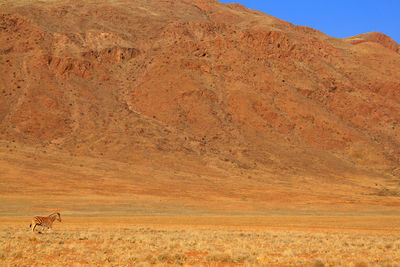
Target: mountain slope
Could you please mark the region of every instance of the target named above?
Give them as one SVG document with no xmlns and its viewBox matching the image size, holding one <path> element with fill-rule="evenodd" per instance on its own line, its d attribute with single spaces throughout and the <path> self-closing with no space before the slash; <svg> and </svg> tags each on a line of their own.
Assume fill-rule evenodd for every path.
<svg viewBox="0 0 400 267">
<path fill-rule="evenodd" d="M 66 182 L 47 165 L 54 160 L 67 167 L 61 173 L 68 173 L 83 163 L 68 164 L 75 158 L 92 167 L 72 177 L 77 188 L 84 191 L 83 181 L 90 181 L 91 177 L 125 177 L 127 184 L 110 188 L 110 192 L 168 197 L 179 200 L 185 195 L 195 206 L 204 201 L 225 200 L 238 201 L 249 209 L 275 201 L 282 201 L 280 191 L 293 196 L 295 203 L 346 201 L 385 202 L 380 197 L 389 196 L 389 202 L 398 201 L 400 172 L 400 127 L 400 57 L 398 44 L 383 34 L 373 33 L 340 40 L 309 28 L 297 26 L 237 4 L 222 4 L 217 1 L 100 1 L 80 3 L 73 1 L 25 2 L 6 1 L 1 3 L 0 26 L 0 135 L 4 159 L 1 163 L 3 170 L 17 170 L 0 176 L 4 184 L 16 184 L 19 194 L 30 192 L 34 195 L 40 188 L 29 190 L 13 176 L 24 174 L 27 165 L 36 165 L 33 169 L 58 186 Z M 93 166 L 113 163 L 121 167 L 100 175 Z M 185 177 L 197 177 L 190 188 L 175 176 L 178 171 Z M 29 163 L 37 154 L 44 150 L 47 154 L 40 156 L 42 164 Z M 228 196 L 223 187 L 228 184 L 239 192 Z M 124 173 L 123 168 L 142 170 L 140 175 Z M 19 159 L 29 160 L 24 165 L 14 166 L 12 162 Z M 333 185 L 344 192 L 338 196 L 330 191 Z M 100 183 L 93 182 L 89 187 L 93 192 Z M 74 188 L 63 187 L 67 196 Z M 209 177 L 218 177 L 216 184 L 210 182 Z M 183 186 L 169 195 L 164 193 Z M 263 192 L 269 192 L 269 198 L 262 197 Z M 315 197 L 310 196 L 310 190 L 315 191 Z M 136 186 L 142 190 L 131 189 Z"/>
</svg>

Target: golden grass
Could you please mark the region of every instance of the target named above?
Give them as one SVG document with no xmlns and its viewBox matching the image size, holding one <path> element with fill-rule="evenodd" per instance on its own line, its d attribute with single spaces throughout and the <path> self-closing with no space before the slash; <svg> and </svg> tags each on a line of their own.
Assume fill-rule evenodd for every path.
<svg viewBox="0 0 400 267">
<path fill-rule="evenodd" d="M 54 231 L 45 231 L 41 234 L 29 232 L 29 218 L 11 219 L 0 218 L 0 266 L 81 266 L 196 266 L 400 266 L 400 237 L 398 223 L 400 219 L 392 217 L 373 218 L 369 217 L 350 217 L 346 218 L 322 217 L 277 217 L 166 217 L 64 218 L 63 223 L 54 223 Z M 333 227 L 338 223 L 348 221 L 341 227 Z M 373 224 L 382 221 L 379 225 Z"/>
</svg>

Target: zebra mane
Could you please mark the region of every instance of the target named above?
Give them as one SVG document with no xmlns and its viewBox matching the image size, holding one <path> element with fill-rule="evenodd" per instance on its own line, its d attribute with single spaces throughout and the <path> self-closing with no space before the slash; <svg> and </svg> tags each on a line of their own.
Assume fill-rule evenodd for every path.
<svg viewBox="0 0 400 267">
<path fill-rule="evenodd" d="M 52 217 L 56 215 L 60 216 L 60 213 L 59 212 L 55 212 L 51 214 L 47 217 Z"/>
</svg>

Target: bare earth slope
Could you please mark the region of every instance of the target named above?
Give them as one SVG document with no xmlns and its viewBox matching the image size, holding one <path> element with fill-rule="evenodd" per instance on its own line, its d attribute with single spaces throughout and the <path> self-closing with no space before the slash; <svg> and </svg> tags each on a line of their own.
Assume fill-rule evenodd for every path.
<svg viewBox="0 0 400 267">
<path fill-rule="evenodd" d="M 400 202 L 400 46 L 389 37 L 379 33 L 369 33 L 341 40 L 306 27 L 296 26 L 237 4 L 222 4 L 215 0 L 111 1 L 4 1 L 0 2 L 0 191 L 1 199 L 0 214 L 13 214 L 27 210 L 55 208 L 86 212 L 102 208 L 105 213 L 188 212 L 264 213 L 273 210 L 393 211 Z"/>
</svg>

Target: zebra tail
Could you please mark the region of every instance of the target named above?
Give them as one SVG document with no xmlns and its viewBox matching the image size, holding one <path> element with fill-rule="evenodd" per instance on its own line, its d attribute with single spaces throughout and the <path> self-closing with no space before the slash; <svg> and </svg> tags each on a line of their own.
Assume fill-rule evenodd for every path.
<svg viewBox="0 0 400 267">
<path fill-rule="evenodd" d="M 32 222 L 29 227 L 31 228 L 32 224 Z"/>
</svg>

